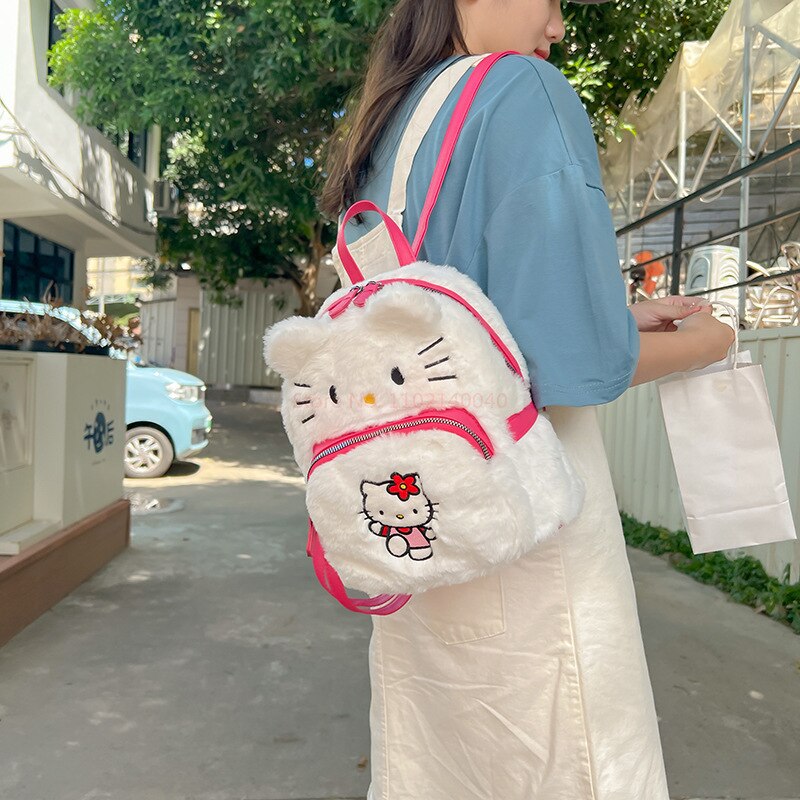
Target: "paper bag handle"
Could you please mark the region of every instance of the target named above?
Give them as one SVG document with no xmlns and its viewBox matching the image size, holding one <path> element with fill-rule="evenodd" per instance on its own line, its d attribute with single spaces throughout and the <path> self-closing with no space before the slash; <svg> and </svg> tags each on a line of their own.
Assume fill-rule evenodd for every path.
<svg viewBox="0 0 800 800">
<path fill-rule="evenodd" d="M 721 306 L 726 310 L 734 324 L 734 333 L 735 335 L 734 342 L 726 358 L 732 360 L 732 368 L 737 369 L 737 359 L 739 348 L 739 329 L 740 321 L 738 309 L 726 302 L 717 300 L 710 300 L 710 304 Z"/>
</svg>

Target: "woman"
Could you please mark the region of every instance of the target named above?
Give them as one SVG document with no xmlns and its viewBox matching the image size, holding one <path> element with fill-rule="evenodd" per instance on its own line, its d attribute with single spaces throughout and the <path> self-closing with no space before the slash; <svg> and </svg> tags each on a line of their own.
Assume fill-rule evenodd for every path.
<svg viewBox="0 0 800 800">
<path fill-rule="evenodd" d="M 359 106 L 330 159 L 321 209 L 333 217 L 358 199 L 370 199 L 401 222 L 407 238 L 412 239 L 449 117 L 474 61 L 467 55 L 509 50 L 521 53 L 498 61 L 481 86 L 459 140 L 420 255 L 428 262 L 454 265 L 477 281 L 499 309 L 528 362 L 536 405 L 547 414 L 588 488 L 585 507 L 578 519 L 529 555 L 488 578 L 422 593 L 392 617 L 376 618 L 370 650 L 372 757 L 371 800 L 668 800 L 656 719 L 618 513 L 594 406 L 616 399 L 628 386 L 722 359 L 734 338 L 731 329 L 713 319 L 707 305 L 680 298 L 644 302 L 627 310 L 612 226 L 589 121 L 571 85 L 546 60 L 551 47 L 565 36 L 559 0 L 398 0 L 375 41 Z M 371 259 L 383 230 L 366 217 L 346 232 L 351 251 L 367 276 L 389 267 Z"/>
</svg>

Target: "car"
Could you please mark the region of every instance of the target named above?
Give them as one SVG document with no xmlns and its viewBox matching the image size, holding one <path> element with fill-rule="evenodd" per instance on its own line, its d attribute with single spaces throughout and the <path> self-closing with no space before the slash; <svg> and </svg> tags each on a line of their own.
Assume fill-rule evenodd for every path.
<svg viewBox="0 0 800 800">
<path fill-rule="evenodd" d="M 109 355 L 113 358 L 127 360 L 125 409 L 126 437 L 124 464 L 125 476 L 131 478 L 156 478 L 165 474 L 174 461 L 192 457 L 207 447 L 213 419 L 205 403 L 205 385 L 201 379 L 188 373 L 152 365 L 136 353 L 128 355 L 125 351 L 111 347 Z M 55 307 L 44 304 L 24 301 L 0 300 L 0 312 L 46 315 L 65 321 L 90 343 L 96 345 L 108 345 L 98 330 L 84 324 L 80 310 L 66 306 Z"/>
<path fill-rule="evenodd" d="M 183 460 L 197 454 L 208 445 L 208 437 L 212 424 L 212 417 L 204 402 L 206 387 L 200 379 L 190 374 L 172 369 L 152 366 L 138 357 L 128 360 L 126 399 L 126 420 L 125 475 L 131 478 L 150 478 L 162 476 L 176 459 Z"/>
</svg>

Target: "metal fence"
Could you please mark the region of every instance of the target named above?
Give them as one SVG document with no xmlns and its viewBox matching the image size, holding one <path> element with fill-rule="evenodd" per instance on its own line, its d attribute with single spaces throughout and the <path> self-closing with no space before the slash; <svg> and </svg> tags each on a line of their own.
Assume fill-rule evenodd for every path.
<svg viewBox="0 0 800 800">
<path fill-rule="evenodd" d="M 670 294 L 702 295 L 726 300 L 738 306 L 746 327 L 778 327 L 800 324 L 800 141 L 795 141 L 620 228 L 617 232 L 619 248 L 623 256 L 622 271 L 628 281 L 631 303 L 649 297 Z"/>
</svg>

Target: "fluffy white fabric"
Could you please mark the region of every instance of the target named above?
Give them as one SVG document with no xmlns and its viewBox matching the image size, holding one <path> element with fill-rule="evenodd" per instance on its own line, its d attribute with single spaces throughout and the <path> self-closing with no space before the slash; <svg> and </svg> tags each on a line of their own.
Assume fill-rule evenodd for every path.
<svg viewBox="0 0 800 800">
<path fill-rule="evenodd" d="M 578 515 L 583 501 L 583 485 L 570 465 L 547 417 L 541 414 L 530 432 L 517 443 L 509 435 L 506 419 L 530 402 L 528 378 L 524 360 L 496 309 L 475 283 L 455 269 L 420 262 L 377 277 L 378 281 L 392 277 L 418 278 L 445 286 L 461 294 L 494 328 L 522 367 L 524 380 L 515 375 L 474 316 L 449 297 L 404 284 L 385 285 L 359 306 L 354 302 L 333 319 L 325 311 L 350 289 L 335 293 L 315 319 L 293 317 L 272 327 L 265 336 L 265 361 L 284 377 L 282 415 L 298 464 L 307 473 L 314 444 L 428 409 L 461 407 L 473 414 L 491 439 L 496 454 L 488 462 L 473 446 L 450 432 L 433 431 L 386 435 L 326 462 L 314 472 L 307 486 L 308 508 L 329 559 L 347 585 L 369 592 L 418 592 L 436 586 L 467 581 L 516 558 Z M 361 482 L 389 482 L 392 474 L 417 474 L 424 494 L 435 506 L 436 516 L 430 523 L 433 555 L 423 561 L 391 554 L 384 537 L 374 534 L 363 505 Z"/>
</svg>

